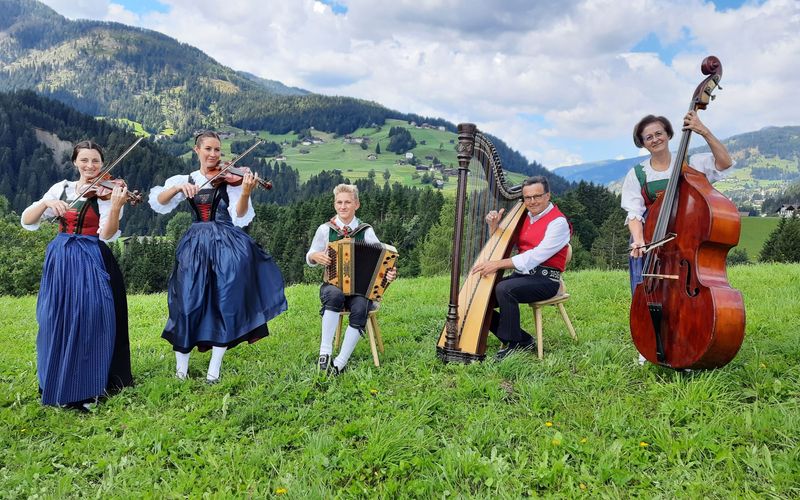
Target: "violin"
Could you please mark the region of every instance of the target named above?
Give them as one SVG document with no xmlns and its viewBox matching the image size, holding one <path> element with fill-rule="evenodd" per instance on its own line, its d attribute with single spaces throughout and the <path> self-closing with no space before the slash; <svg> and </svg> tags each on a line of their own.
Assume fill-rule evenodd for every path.
<svg viewBox="0 0 800 500">
<path fill-rule="evenodd" d="M 110 200 L 114 187 L 128 187 L 124 180 L 118 178 L 114 178 L 106 172 L 99 181 L 95 182 L 81 193 L 79 197 L 90 198 L 95 198 L 106 201 Z M 137 190 L 127 191 L 127 202 L 134 206 L 142 201 L 142 194 Z"/>
<path fill-rule="evenodd" d="M 242 184 L 244 175 L 252 171 L 247 167 L 241 167 L 229 166 L 231 162 L 222 163 L 218 162 L 216 167 L 208 170 L 207 174 L 216 176 L 211 181 L 212 186 L 217 187 L 222 184 L 227 184 L 233 186 L 238 186 Z M 272 183 L 266 179 L 256 178 L 257 185 L 266 190 L 272 190 Z M 223 169 L 224 173 L 220 174 Z"/>
</svg>

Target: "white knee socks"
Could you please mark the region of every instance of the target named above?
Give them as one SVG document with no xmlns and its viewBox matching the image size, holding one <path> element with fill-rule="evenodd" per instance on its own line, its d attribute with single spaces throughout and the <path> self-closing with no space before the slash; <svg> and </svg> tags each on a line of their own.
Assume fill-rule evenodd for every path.
<svg viewBox="0 0 800 500">
<path fill-rule="evenodd" d="M 334 359 L 334 365 L 341 371 L 346 365 L 360 337 L 360 331 L 350 326 L 347 328 L 339 355 Z"/>
<path fill-rule="evenodd" d="M 188 374 L 188 367 L 189 363 L 190 353 L 182 353 L 175 350 L 176 362 L 176 376 L 180 379 L 185 379 Z"/>
<path fill-rule="evenodd" d="M 339 322 L 339 313 L 335 311 L 325 310 L 322 317 L 322 334 L 320 348 L 320 355 L 332 354 L 333 350 L 333 343 L 335 335 Z"/>
<path fill-rule="evenodd" d="M 212 353 L 210 362 L 208 367 L 207 380 L 212 381 L 216 381 L 219 377 L 223 357 L 228 347 L 218 347 L 214 346 L 212 349 Z"/>
</svg>

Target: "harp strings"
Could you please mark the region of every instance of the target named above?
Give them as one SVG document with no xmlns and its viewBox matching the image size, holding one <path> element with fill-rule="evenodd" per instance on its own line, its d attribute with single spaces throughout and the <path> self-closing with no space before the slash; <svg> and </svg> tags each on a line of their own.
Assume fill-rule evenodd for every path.
<svg viewBox="0 0 800 500">
<path fill-rule="evenodd" d="M 476 140 L 475 147 L 475 153 L 470 163 L 465 204 L 465 210 L 462 245 L 460 287 L 461 291 L 470 297 L 477 289 L 481 276 L 469 273 L 483 248 L 491 235 L 485 219 L 487 213 L 492 210 L 508 209 L 512 203 L 505 199 L 502 194 L 500 185 L 493 172 L 502 168 L 496 164 L 496 156 L 485 142 Z M 471 300 L 467 299 L 468 305 Z"/>
</svg>

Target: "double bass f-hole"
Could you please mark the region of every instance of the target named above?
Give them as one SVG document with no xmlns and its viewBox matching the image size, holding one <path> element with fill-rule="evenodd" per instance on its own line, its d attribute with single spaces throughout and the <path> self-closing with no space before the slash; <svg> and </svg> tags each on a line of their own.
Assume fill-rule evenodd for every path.
<svg viewBox="0 0 800 500">
<path fill-rule="evenodd" d="M 697 285 L 696 275 L 693 271 L 691 263 L 687 259 L 682 259 L 680 263 L 681 273 L 684 277 L 684 281 L 686 294 L 690 297 L 696 297 L 700 292 L 698 284 Z"/>
</svg>

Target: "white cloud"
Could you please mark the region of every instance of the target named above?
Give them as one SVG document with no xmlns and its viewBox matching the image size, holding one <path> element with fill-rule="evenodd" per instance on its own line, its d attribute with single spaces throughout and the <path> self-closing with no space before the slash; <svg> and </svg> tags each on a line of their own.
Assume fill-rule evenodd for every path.
<svg viewBox="0 0 800 500">
<path fill-rule="evenodd" d="M 798 109 L 793 99 L 800 82 L 800 3 L 795 0 L 768 0 L 718 12 L 712 3 L 696 0 L 573 0 L 561 2 L 437 0 L 346 0 L 344 16 L 317 0 L 258 1 L 164 0 L 170 11 L 139 16 L 104 0 L 50 0 L 44 2 L 66 15 L 118 21 L 154 29 L 201 49 L 222 64 L 323 94 L 347 95 L 372 100 L 401 111 L 476 123 L 533 160 L 552 166 L 638 154 L 629 137 L 634 123 L 646 113 L 664 114 L 677 124 L 688 108 L 693 89 L 702 79 L 698 63 L 711 52 L 722 59 L 724 70 L 719 98 L 701 116 L 720 138 L 770 125 L 798 124 Z M 654 36 L 669 55 L 631 51 L 640 41 Z"/>
</svg>

